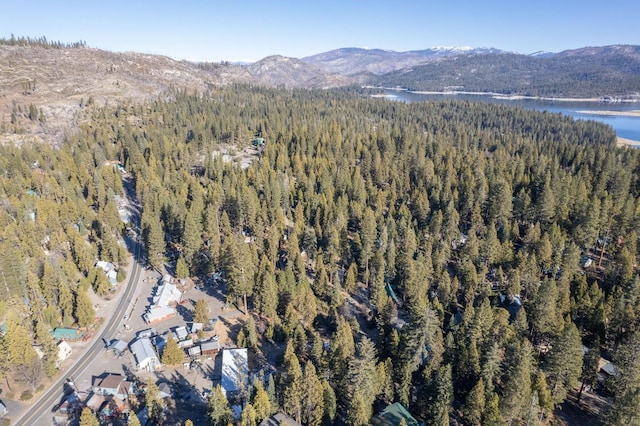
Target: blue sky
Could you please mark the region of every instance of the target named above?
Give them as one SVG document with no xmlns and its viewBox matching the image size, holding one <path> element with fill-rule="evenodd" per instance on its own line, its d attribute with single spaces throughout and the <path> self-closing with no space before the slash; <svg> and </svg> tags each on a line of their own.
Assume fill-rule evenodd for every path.
<svg viewBox="0 0 640 426">
<path fill-rule="evenodd" d="M 389 1 L 361 0 L 280 1 L 276 0 L 178 1 L 97 0 L 63 1 L 0 0 L 0 37 L 19 36 L 40 37 L 68 42 L 83 40 L 90 46 L 115 51 L 133 51 L 166 55 L 174 58 L 198 61 L 254 61 L 274 53 L 298 58 L 342 47 L 360 47 L 389 49 L 398 51 L 415 50 L 436 46 L 494 47 L 522 53 L 531 53 L 539 50 L 556 51 L 587 46 L 618 44 L 640 44 L 640 33 L 637 29 L 640 15 L 640 2 L 636 0 L 584 1 L 566 0 L 494 0 Z"/>
</svg>

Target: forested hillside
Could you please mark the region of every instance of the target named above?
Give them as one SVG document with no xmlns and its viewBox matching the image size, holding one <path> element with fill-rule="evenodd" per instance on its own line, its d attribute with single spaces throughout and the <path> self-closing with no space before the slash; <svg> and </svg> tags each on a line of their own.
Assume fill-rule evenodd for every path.
<svg viewBox="0 0 640 426">
<path fill-rule="evenodd" d="M 504 53 L 488 55 L 462 55 L 392 72 L 378 77 L 374 83 L 387 87 L 401 87 L 416 90 L 442 91 L 451 89 L 475 92 L 492 92 L 530 96 L 588 98 L 612 96 L 623 97 L 640 93 L 640 48 L 636 46 L 606 46 L 608 47 L 587 48 L 564 52 L 548 57 L 539 57 L 510 53 Z"/>
<path fill-rule="evenodd" d="M 224 273 L 229 301 L 243 305 L 245 297 L 255 320 L 265 325 L 258 336 L 252 319 L 242 330 L 248 346 L 257 354 L 271 341 L 286 347 L 275 378 L 276 401 L 260 417 L 279 407 L 303 424 L 368 424 L 372 413 L 396 400 L 427 424 L 448 424 L 450 418 L 467 425 L 546 422 L 582 377 L 591 381 L 594 365 L 583 361 L 583 343 L 595 354 L 612 354 L 621 374 L 607 383 L 615 404 L 602 417 L 617 425 L 637 411 L 640 365 L 632 355 L 639 338 L 639 280 L 635 266 L 640 215 L 639 150 L 615 148 L 615 133 L 603 124 L 497 105 L 456 102 L 398 103 L 374 98 L 359 90 L 321 91 L 264 89 L 235 86 L 198 95 L 176 90 L 164 99 L 142 105 L 96 108 L 90 120 L 58 150 L 39 145 L 24 148 L 0 147 L 1 246 L 1 310 L 8 331 L 0 338 L 0 373 L 14 379 L 28 360 L 22 355 L 32 341 L 46 342 L 50 327 L 74 322 L 86 326 L 85 289 L 103 289 L 92 265 L 99 258 L 119 263 L 125 259 L 116 235 L 123 230 L 115 208 L 115 195 L 123 192 L 120 173 L 106 161 L 121 163 L 130 174 L 143 207 L 142 225 L 148 263 L 157 267 L 167 265 L 181 275 L 206 276 L 218 270 Z M 246 169 L 222 160 L 216 145 L 231 138 L 248 146 L 256 135 L 267 140 L 259 160 Z M 246 400 L 257 408 L 265 390 L 258 387 Z M 597 259 L 588 271 L 580 267 L 582 253 Z"/>
</svg>

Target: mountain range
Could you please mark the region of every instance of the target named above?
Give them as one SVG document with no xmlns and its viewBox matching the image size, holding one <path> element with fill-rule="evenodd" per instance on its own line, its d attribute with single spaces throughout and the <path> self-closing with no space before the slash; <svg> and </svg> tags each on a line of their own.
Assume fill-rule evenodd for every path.
<svg viewBox="0 0 640 426">
<path fill-rule="evenodd" d="M 536 96 L 601 98 L 606 97 L 640 97 L 640 46 L 618 45 L 599 47 L 588 47 L 556 53 L 536 52 L 529 55 L 508 52 L 494 48 L 440 47 L 405 52 L 377 49 L 342 48 L 299 59 L 273 55 L 251 64 L 213 63 L 198 63 L 174 60 L 165 56 L 135 53 L 115 53 L 87 47 L 83 45 L 12 44 L 0 42 L 0 142 L 12 141 L 17 143 L 30 139 L 60 142 L 68 130 L 82 121 L 82 111 L 92 104 L 103 105 L 130 100 L 137 102 L 157 97 L 171 87 L 202 91 L 229 84 L 245 84 L 293 88 L 322 89 L 358 85 L 437 91 L 454 90 Z"/>
</svg>

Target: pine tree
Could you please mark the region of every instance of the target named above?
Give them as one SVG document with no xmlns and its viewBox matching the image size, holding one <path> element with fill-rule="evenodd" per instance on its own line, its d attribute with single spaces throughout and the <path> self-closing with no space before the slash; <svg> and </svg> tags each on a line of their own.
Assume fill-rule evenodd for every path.
<svg viewBox="0 0 640 426">
<path fill-rule="evenodd" d="M 143 235 L 145 246 L 145 250 L 149 264 L 157 269 L 161 268 L 166 259 L 165 256 L 166 248 L 162 226 L 160 220 L 155 213 L 145 210 L 142 217 L 142 223 Z"/>
<path fill-rule="evenodd" d="M 252 404 L 255 410 L 256 416 L 257 421 L 260 422 L 272 414 L 272 409 L 268 394 L 259 380 L 255 386 L 255 391 L 252 400 Z"/>
<path fill-rule="evenodd" d="M 240 426 L 257 426 L 257 417 L 256 412 L 251 403 L 245 405 L 245 406 L 241 413 Z"/>
<path fill-rule="evenodd" d="M 627 341 L 619 345 L 614 357 L 619 372 L 612 379 L 612 387 L 614 395 L 613 402 L 607 415 L 606 419 L 607 425 L 640 425 L 640 357 L 637 356 L 640 352 L 640 333 L 636 332 L 631 335 Z"/>
<path fill-rule="evenodd" d="M 325 409 L 324 416 L 324 420 L 325 424 L 333 424 L 336 416 L 337 408 L 337 402 L 335 393 L 333 389 L 327 380 L 322 381 L 324 391 L 323 392 L 324 405 Z"/>
<path fill-rule="evenodd" d="M 181 279 L 189 277 L 189 269 L 185 261 L 183 255 L 179 256 L 176 262 L 176 278 Z"/>
<path fill-rule="evenodd" d="M 276 309 L 278 305 L 278 298 L 279 298 L 277 285 L 273 273 L 269 271 L 264 273 L 263 278 L 257 284 L 256 293 L 254 299 L 257 311 L 261 315 L 269 319 L 274 320 L 277 315 Z"/>
<path fill-rule="evenodd" d="M 197 323 L 207 323 L 209 318 L 209 310 L 207 301 L 204 299 L 198 299 L 195 304 L 193 317 L 193 321 Z"/>
<path fill-rule="evenodd" d="M 75 316 L 80 327 L 87 327 L 94 323 L 95 311 L 92 305 L 91 301 L 87 292 L 80 289 L 76 295 Z"/>
<path fill-rule="evenodd" d="M 55 341 L 52 335 L 49 331 L 49 327 L 41 320 L 38 320 L 36 324 L 36 337 L 39 344 L 44 355 L 43 358 L 43 364 L 47 377 L 53 377 L 57 371 L 57 367 L 59 351 Z"/>
<path fill-rule="evenodd" d="M 324 416 L 324 390 L 321 382 L 317 376 L 315 367 L 312 362 L 307 362 L 305 365 L 303 381 L 306 388 L 306 392 L 304 396 L 303 405 L 303 422 L 311 426 L 317 426 L 321 424 Z"/>
<path fill-rule="evenodd" d="M 181 242 L 182 251 L 184 258 L 190 267 L 190 269 L 193 273 L 196 260 L 194 256 L 200 249 L 202 245 L 202 226 L 196 215 L 190 211 L 188 211 L 185 217 L 183 225 L 183 232 Z"/>
<path fill-rule="evenodd" d="M 172 366 L 181 364 L 184 359 L 184 351 L 179 347 L 177 342 L 172 335 L 169 335 L 167 341 L 163 350 L 162 354 L 161 363 Z"/>
<path fill-rule="evenodd" d="M 258 347 L 258 336 L 255 321 L 252 316 L 249 316 L 243 327 L 245 333 L 246 339 L 246 346 L 256 351 Z"/>
<path fill-rule="evenodd" d="M 562 403 L 566 398 L 568 391 L 576 386 L 582 372 L 583 360 L 582 344 L 579 332 L 574 323 L 570 322 L 564 328 L 561 335 L 555 340 L 552 348 L 547 357 L 547 361 L 545 370 L 547 375 L 554 403 L 557 404 Z"/>
<path fill-rule="evenodd" d="M 485 388 L 483 380 L 479 379 L 475 386 L 471 390 L 467 396 L 464 406 L 462 408 L 463 415 L 466 422 L 471 425 L 478 425 L 482 424 L 482 418 L 485 408 Z"/>
<path fill-rule="evenodd" d="M 372 414 L 372 406 L 377 394 L 376 389 L 376 351 L 373 342 L 365 336 L 361 339 L 356 348 L 355 356 L 352 356 L 349 361 L 347 377 L 349 389 L 353 401 L 353 395 L 359 393 L 364 409 L 364 413 L 367 420 Z"/>
<path fill-rule="evenodd" d="M 280 386 L 282 394 L 282 406 L 285 412 L 295 419 L 299 423 L 302 418 L 302 403 L 305 391 L 305 386 L 302 371 L 297 357 L 295 354 L 292 342 L 289 340 L 286 347 L 284 355 L 283 365 L 280 378 Z"/>
<path fill-rule="evenodd" d="M 97 418 L 94 414 L 89 408 L 85 407 L 82 411 L 80 418 L 80 426 L 99 426 L 99 422 Z"/>
<path fill-rule="evenodd" d="M 353 262 L 349 267 L 346 273 L 344 282 L 343 287 L 347 292 L 352 294 L 356 290 L 357 282 L 357 265 Z"/>
<path fill-rule="evenodd" d="M 235 236 L 226 239 L 223 254 L 222 264 L 227 282 L 227 287 L 228 297 L 235 299 L 242 297 L 244 302 L 244 312 L 248 314 L 246 303 L 246 298 L 252 295 L 254 287 L 254 265 L 248 245 Z"/>
<path fill-rule="evenodd" d="M 360 392 L 355 392 L 348 404 L 347 413 L 346 424 L 354 426 L 367 426 L 369 419 L 368 410 L 366 405 L 364 402 Z"/>
<path fill-rule="evenodd" d="M 141 426 L 140 420 L 139 419 L 136 414 L 132 409 L 129 413 L 128 418 L 128 426 Z M 186 426 L 187 426 L 186 422 L 185 425 Z"/>
<path fill-rule="evenodd" d="M 435 376 L 434 383 L 435 397 L 431 409 L 431 418 L 429 424 L 440 426 L 445 426 L 450 424 L 449 418 L 449 414 L 451 410 L 451 405 L 453 401 L 453 388 L 451 366 L 450 364 L 445 364 L 439 368 Z"/>
<path fill-rule="evenodd" d="M 227 426 L 232 420 L 232 412 L 228 402 L 219 384 L 217 385 L 210 394 L 207 403 L 207 413 L 213 426 Z"/>
<path fill-rule="evenodd" d="M 158 385 L 155 383 L 151 377 L 149 377 L 146 384 L 145 393 L 145 405 L 146 405 L 149 418 L 158 421 L 162 414 L 164 404 L 162 398 L 160 398 Z"/>
<path fill-rule="evenodd" d="M 26 328 L 12 320 L 6 321 L 7 329 L 4 339 L 6 342 L 6 349 L 8 357 L 9 366 L 12 367 L 25 366 L 30 364 L 33 359 L 37 357 L 32 345 L 30 334 L 26 329 Z"/>
<path fill-rule="evenodd" d="M 530 406 L 531 398 L 532 347 L 528 340 L 524 340 L 509 348 L 510 353 L 507 357 L 509 364 L 505 372 L 504 387 L 500 404 L 501 413 L 508 422 L 513 422 L 525 418 Z"/>
</svg>

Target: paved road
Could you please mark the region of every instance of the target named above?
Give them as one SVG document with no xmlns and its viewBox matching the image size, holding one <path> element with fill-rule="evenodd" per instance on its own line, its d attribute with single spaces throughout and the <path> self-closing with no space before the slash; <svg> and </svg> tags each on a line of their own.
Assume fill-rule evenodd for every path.
<svg viewBox="0 0 640 426">
<path fill-rule="evenodd" d="M 98 354 L 104 350 L 104 339 L 110 341 L 112 336 L 117 332 L 120 323 L 132 299 L 140 279 L 142 268 L 137 261 L 142 250 L 141 243 L 135 242 L 133 261 L 134 262 L 127 287 L 112 315 L 106 322 L 99 336 L 95 337 L 91 345 L 74 364 L 68 368 L 65 374 L 60 376 L 52 385 L 39 399 L 34 401 L 28 412 L 20 418 L 15 420 L 15 425 L 21 426 L 46 425 L 51 424 L 53 406 L 60 401 L 63 393 L 63 385 L 69 377 L 79 377 Z"/>
</svg>

